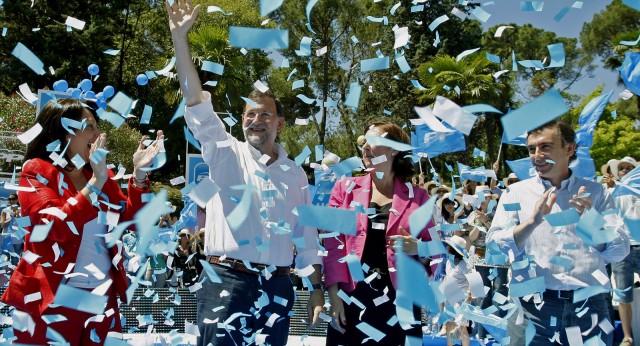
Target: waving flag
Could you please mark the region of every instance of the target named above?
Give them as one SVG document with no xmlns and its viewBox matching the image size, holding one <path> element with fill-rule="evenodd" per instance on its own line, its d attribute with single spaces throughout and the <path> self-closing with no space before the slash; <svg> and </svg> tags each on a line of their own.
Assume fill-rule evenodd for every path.
<svg viewBox="0 0 640 346">
<path fill-rule="evenodd" d="M 521 146 L 526 146 L 527 133 L 526 132 L 518 136 L 511 140 L 508 140 L 504 131 L 503 133 L 501 143 L 506 144 Z"/>
<path fill-rule="evenodd" d="M 512 161 L 507 160 L 506 163 L 510 168 L 512 172 L 516 174 L 519 180 L 523 180 L 528 179 L 535 176 L 535 170 L 533 166 L 529 157 L 526 157 L 521 159 Z"/>
<path fill-rule="evenodd" d="M 608 93 L 595 98 L 588 102 L 586 106 L 583 109 L 579 117 L 579 123 L 580 127 L 576 132 L 576 140 L 579 147 L 584 147 L 591 148 L 593 144 L 593 134 L 600 117 L 609 101 L 609 100 L 613 93 L 613 90 Z"/>
<path fill-rule="evenodd" d="M 569 167 L 576 176 L 582 178 L 586 179 L 591 180 L 595 179 L 596 175 L 595 165 L 593 160 L 590 155 L 588 147 L 579 147 L 576 153 L 577 159 L 570 163 Z"/>
<path fill-rule="evenodd" d="M 622 65 L 619 69 L 620 74 L 623 81 L 626 87 L 632 92 L 637 95 L 640 95 L 640 53 L 634 52 L 627 52 L 625 55 L 625 59 Z"/>
<path fill-rule="evenodd" d="M 415 132 L 412 132 L 411 137 L 411 145 L 417 149 L 413 150 L 412 154 L 425 153 L 432 158 L 444 153 L 448 153 L 462 151 L 466 150 L 466 144 L 464 134 L 458 131 L 446 132 L 436 132 L 434 131 L 426 125 L 415 126 Z M 452 129 L 447 123 L 441 123 L 444 125 Z"/>
<path fill-rule="evenodd" d="M 632 194 L 640 197 L 640 165 L 628 173 L 617 183 L 615 188 L 611 196 L 619 196 Z"/>
</svg>

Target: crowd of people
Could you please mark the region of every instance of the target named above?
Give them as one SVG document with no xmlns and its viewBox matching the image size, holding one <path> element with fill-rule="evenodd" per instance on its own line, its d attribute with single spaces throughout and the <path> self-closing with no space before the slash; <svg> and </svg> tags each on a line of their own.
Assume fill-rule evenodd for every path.
<svg viewBox="0 0 640 346">
<path fill-rule="evenodd" d="M 47 103 L 36 119 L 44 130 L 29 143 L 17 194 L 11 194 L 0 216 L 3 261 L 11 274 L 1 301 L 12 307 L 14 343 L 41 344 L 53 341 L 77 345 L 100 344 L 122 332 L 118 298 L 126 303 L 131 284 L 153 288 L 192 287 L 197 300 L 198 345 L 287 344 L 295 292 L 290 275 L 295 274 L 310 292 L 306 313 L 310 329 L 328 320 L 326 345 L 357 345 L 375 343 L 390 345 L 421 344 L 424 332 L 421 308 L 407 292 L 405 269 L 430 283 L 415 290 L 427 291 L 440 308 L 427 311 L 431 323 L 443 327 L 428 331 L 469 346 L 471 337 L 490 337 L 514 345 L 572 344 L 577 338 L 613 344 L 611 301 L 617 300 L 624 338 L 621 345 L 631 345 L 634 274 L 640 272 L 640 243 L 633 236 L 629 220 L 640 219 L 637 194 L 616 192 L 622 178 L 640 165 L 631 156 L 608 161 L 598 182 L 577 177 L 569 167 L 577 152 L 575 131 L 565 122 L 554 120 L 528 132 L 527 147 L 536 176 L 521 180 L 514 174 L 501 173 L 494 163 L 492 178 L 472 176 L 447 184 L 436 175 L 417 174 L 406 145 L 410 142 L 407 133 L 395 124 L 384 122 L 369 123 L 358 143 L 362 156 L 361 172 L 342 172 L 335 154 L 314 167 L 316 176 L 313 196 L 305 173 L 275 140 L 285 123 L 283 106 L 271 92 L 255 91 L 250 94 L 241 119 L 245 142 L 231 136 L 213 109 L 210 93 L 204 92 L 190 53 L 187 35 L 201 9 L 181 0 L 167 5 L 178 79 L 186 101 L 185 121 L 202 148 L 202 155 L 217 191 L 200 212 L 206 223 L 188 230 L 169 201 L 149 230 L 135 216 L 149 203 L 149 168 L 163 148 L 162 130 L 153 142 L 143 137 L 132 159 L 134 168 L 124 193 L 106 164 L 106 135 L 99 130 L 98 106 L 88 100 L 61 99 Z M 334 232 L 313 226 L 300 207 L 314 205 L 333 211 L 346 220 L 330 220 L 346 228 Z M 73 306 L 70 296 L 92 301 Z M 617 289 L 611 294 L 611 274 Z"/>
</svg>

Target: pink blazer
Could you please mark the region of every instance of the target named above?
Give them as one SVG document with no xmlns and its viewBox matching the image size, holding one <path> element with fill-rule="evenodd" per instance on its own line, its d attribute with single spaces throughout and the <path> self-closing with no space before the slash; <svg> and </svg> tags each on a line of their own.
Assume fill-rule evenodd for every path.
<svg viewBox="0 0 640 346">
<path fill-rule="evenodd" d="M 341 263 L 337 261 L 353 251 L 361 260 L 363 252 L 368 228 L 368 220 L 367 215 L 358 212 L 357 217 L 356 236 L 340 235 L 336 238 L 327 238 L 324 244 L 328 254 L 324 259 L 325 286 L 331 286 L 337 282 L 342 290 L 349 291 L 355 289 L 357 283 L 352 280 L 346 263 Z M 386 231 L 387 236 L 396 235 L 401 235 L 400 226 L 409 233 L 409 217 L 413 211 L 428 201 L 430 195 L 423 189 L 413 185 L 413 198 L 409 198 L 409 187 L 399 179 L 395 179 L 393 198 Z M 362 177 L 346 178 L 335 183 L 328 206 L 347 209 L 353 209 L 351 205 L 352 201 L 360 203 L 364 208 L 368 208 L 371 197 L 371 187 L 372 181 L 371 174 Z M 434 226 L 431 220 L 423 231 L 419 234 L 419 238 L 424 241 L 431 240 L 428 229 Z M 389 268 L 395 268 L 395 256 L 392 249 L 387 249 L 387 259 Z M 396 286 L 396 272 L 390 271 L 392 283 Z M 346 192 L 353 181 L 355 186 L 350 192 Z M 342 250 L 337 247 L 344 243 Z M 426 268 L 430 273 L 430 267 Z"/>
</svg>

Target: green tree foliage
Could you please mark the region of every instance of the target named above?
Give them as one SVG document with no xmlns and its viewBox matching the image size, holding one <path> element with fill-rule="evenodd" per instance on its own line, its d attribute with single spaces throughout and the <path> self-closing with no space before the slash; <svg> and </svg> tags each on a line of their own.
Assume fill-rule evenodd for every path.
<svg viewBox="0 0 640 346">
<path fill-rule="evenodd" d="M 500 66 L 487 60 L 484 54 L 477 53 L 458 61 L 449 55 L 439 55 L 419 66 L 418 73 L 422 85 L 428 86 L 426 90 L 419 93 L 418 99 L 421 104 L 432 104 L 438 96 L 443 96 L 462 106 L 480 103 L 488 104 L 506 113 L 513 106 L 512 99 L 513 95 L 511 82 L 508 75 L 499 80 L 494 79 L 493 75 Z M 473 148 L 481 148 L 488 153 L 488 161 L 475 160 L 477 164 L 489 167 L 497 157 L 502 131 L 498 114 L 480 114 L 472 132 L 467 138 L 467 148 L 466 152 L 454 155 L 459 161 L 469 163 L 473 162 Z"/>
<path fill-rule="evenodd" d="M 29 104 L 17 95 L 8 96 L 0 92 L 0 131 L 17 132 L 22 133 L 29 129 L 35 120 L 35 107 Z"/>
<path fill-rule="evenodd" d="M 374 37 L 366 38 L 366 44 L 382 42 L 377 48 L 391 57 L 391 69 L 368 73 L 360 77 L 360 81 L 365 85 L 360 107 L 357 113 L 364 114 L 382 116 L 385 110 L 391 112 L 393 118 L 400 124 L 408 124 L 408 119 L 416 117 L 412 106 L 425 105 L 418 101 L 418 91 L 411 83 L 411 79 L 418 79 L 417 67 L 438 54 L 446 54 L 455 56 L 466 50 L 479 47 L 482 30 L 478 21 L 474 20 L 460 20 L 457 16 L 449 15 L 450 19 L 437 27 L 441 42 L 435 46 L 436 33 L 429 30 L 428 25 L 443 14 L 450 14 L 452 6 L 464 11 L 471 8 L 459 6 L 457 1 L 431 1 L 427 3 L 422 11 L 411 12 L 411 1 L 403 1 L 401 5 L 393 16 L 389 16 L 389 26 L 407 27 L 411 35 L 409 47 L 393 52 L 394 32 L 379 27 Z M 403 75 L 393 60 L 396 54 L 403 54 L 412 70 Z M 390 3 L 387 8 L 381 9 L 370 15 L 375 16 L 389 15 L 389 7 L 394 5 Z M 370 85 L 373 92 L 365 92 Z"/>
<path fill-rule="evenodd" d="M 3 77 L 0 83 L 0 91 L 7 93 L 13 92 L 19 84 L 28 81 L 32 88 L 39 89 L 51 86 L 58 79 L 67 79 L 72 87 L 83 78 L 88 78 L 87 66 L 94 63 L 101 67 L 102 82 L 123 87 L 125 63 L 131 54 L 141 58 L 140 53 L 139 46 L 131 47 L 130 40 L 143 35 L 142 15 L 161 6 L 163 1 L 129 0 L 87 1 L 68 1 L 60 2 L 52 1 L 40 2 L 33 6 L 27 1 L 5 1 L 0 16 L 0 20 L 7 29 L 7 36 L 0 40 L 0 73 Z M 39 76 L 10 54 L 18 42 L 22 42 L 44 62 L 47 73 Z M 67 30 L 65 23 L 68 15 L 86 22 L 84 30 Z M 102 53 L 108 49 L 122 49 L 118 58 Z M 55 69 L 55 76 L 48 73 L 49 65 Z"/>
<path fill-rule="evenodd" d="M 595 15 L 592 21 L 584 24 L 580 34 L 581 42 L 586 53 L 592 58 L 596 56 L 600 57 L 605 67 L 611 70 L 617 70 L 622 64 L 624 60 L 626 52 L 640 52 L 640 46 L 629 46 L 620 44 L 621 41 L 635 41 L 640 35 L 640 12 L 632 9 L 625 5 L 619 0 L 614 0 L 601 12 Z M 640 97 L 636 96 L 635 98 L 637 106 L 640 107 Z M 622 85 L 622 80 L 619 78 L 618 82 Z"/>
<path fill-rule="evenodd" d="M 620 116 L 615 119 L 601 120 L 594 134 L 594 145 L 591 150 L 591 154 L 596 164 L 596 168 L 604 164 L 610 159 L 619 159 L 625 156 L 630 156 L 637 159 L 640 158 L 640 146 L 637 145 L 640 141 L 640 131 L 634 128 L 635 120 L 629 118 L 624 116 Z"/>
<path fill-rule="evenodd" d="M 433 46 L 435 34 L 427 29 L 428 23 L 445 13 L 449 13 L 457 1 L 430 1 L 420 10 L 412 12 L 413 3 L 408 0 L 402 0 L 396 8 L 395 3 L 329 0 L 318 2 L 312 10 L 310 25 L 314 32 L 309 31 L 306 24 L 306 1 L 287 1 L 275 15 L 282 27 L 290 30 L 291 48 L 282 52 L 289 60 L 291 67 L 287 72 L 297 70 L 289 83 L 278 83 L 278 91 L 295 102 L 291 109 L 302 113 L 297 117 L 304 118 L 319 112 L 319 121 L 313 123 L 317 130 L 320 143 L 324 143 L 327 149 L 336 153 L 341 152 L 347 157 L 357 154 L 356 139 L 370 121 L 391 121 L 404 127 L 408 126 L 408 119 L 414 117 L 412 106 L 418 103 L 411 79 L 417 79 L 415 69 L 419 64 L 440 51 L 455 54 L 478 45 L 482 29 L 477 21 L 461 21 L 454 16 L 438 29 L 442 41 L 438 47 Z M 390 69 L 360 73 L 360 60 L 383 56 L 390 57 Z M 349 90 L 349 85 L 357 81 L 363 88 L 360 105 L 357 111 L 343 105 Z M 408 47 L 393 51 L 394 35 L 392 27 L 408 27 L 411 38 Z M 299 93 L 320 100 L 318 104 L 328 101 L 338 101 L 337 106 L 324 108 L 307 106 L 293 97 Z M 306 36 L 312 38 L 310 56 L 300 56 L 295 53 L 300 47 L 300 40 Z M 414 69 L 406 74 L 401 73 L 394 60 L 396 56 L 404 55 Z M 308 89 L 289 90 L 292 80 L 303 79 Z M 316 51 L 324 47 L 328 48 L 325 54 L 316 57 Z M 384 18 L 388 23 L 375 22 L 371 18 Z M 309 65 L 313 73 L 309 74 Z"/>
<path fill-rule="evenodd" d="M 354 42 L 350 37 L 372 34 L 363 19 L 366 15 L 365 2 L 354 0 L 329 0 L 318 2 L 312 10 L 310 26 L 315 32 L 308 31 L 306 20 L 306 1 L 287 1 L 276 15 L 281 27 L 289 30 L 291 46 L 281 53 L 288 59 L 290 66 L 289 71 L 296 71 L 292 76 L 291 81 L 278 91 L 285 94 L 302 94 L 313 99 L 319 99 L 318 106 L 327 102 L 342 100 L 355 73 L 351 68 L 363 55 L 365 51 L 372 50 L 364 44 Z M 292 98 L 293 103 L 290 109 L 305 114 L 320 112 L 319 121 L 314 123 L 318 134 L 320 143 L 324 143 L 328 129 L 333 130 L 338 127 L 339 120 L 347 110 L 340 106 L 334 107 L 313 107 L 296 98 Z M 295 52 L 300 49 L 301 41 L 305 36 L 311 38 L 311 52 L 307 55 L 299 55 Z M 305 88 L 289 92 L 291 83 L 296 80 L 304 80 Z M 317 56 L 316 51 L 326 48 L 326 53 Z"/>
<path fill-rule="evenodd" d="M 596 127 L 593 138 L 593 145 L 590 152 L 597 169 L 609 160 L 614 158 L 619 159 L 625 156 L 630 156 L 636 158 L 640 158 L 640 148 L 637 144 L 640 139 L 640 131 L 635 127 L 635 123 L 639 117 L 637 104 L 633 99 L 625 100 L 620 100 L 609 104 L 605 109 Z M 604 88 L 601 84 L 588 95 L 582 98 L 578 104 L 561 118 L 570 124 L 576 129 L 579 127 L 579 116 L 586 104 L 603 93 Z M 614 119 L 613 112 L 615 109 L 617 115 Z"/>
<path fill-rule="evenodd" d="M 562 43 L 564 47 L 565 57 L 565 65 L 561 68 L 551 68 L 540 70 L 532 68 L 526 68 L 518 64 L 518 70 L 514 79 L 517 83 L 521 83 L 526 86 L 527 92 L 530 96 L 535 97 L 554 87 L 566 90 L 575 82 L 593 70 L 589 60 L 578 47 L 577 39 L 562 37 L 557 37 L 555 33 L 527 24 L 520 26 L 512 23 L 507 25 L 514 27 L 505 30 L 500 37 L 493 37 L 499 26 L 492 27 L 483 34 L 482 45 L 486 51 L 501 58 L 502 69 L 512 70 L 513 66 L 513 52 L 517 61 L 532 60 L 538 60 L 544 62 L 545 67 L 549 64 L 550 56 L 547 46 L 551 44 Z M 513 70 L 509 74 L 514 74 Z"/>
<path fill-rule="evenodd" d="M 7 96 L 0 92 L 0 148 L 4 154 L 23 155 L 27 147 L 14 137 L 15 133 L 22 133 L 29 129 L 33 123 L 35 118 L 35 108 L 24 101 L 17 95 Z M 6 160 L 0 160 L 0 172 L 8 174 L 13 172 L 15 166 L 20 166 L 23 162 L 13 160 L 9 162 Z"/>
<path fill-rule="evenodd" d="M 580 34 L 580 42 L 587 55 L 591 56 L 598 55 L 604 63 L 607 59 L 616 55 L 615 47 L 619 45 L 622 33 L 635 33 L 635 37 L 624 38 L 626 39 L 635 40 L 640 29 L 640 12 L 634 10 L 625 5 L 619 0 L 613 0 L 603 11 L 595 15 L 591 21 L 584 24 Z"/>
</svg>

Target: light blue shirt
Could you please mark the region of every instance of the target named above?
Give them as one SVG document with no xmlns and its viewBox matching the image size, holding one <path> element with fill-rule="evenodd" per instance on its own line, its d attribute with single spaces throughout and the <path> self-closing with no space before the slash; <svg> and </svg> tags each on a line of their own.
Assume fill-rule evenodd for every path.
<svg viewBox="0 0 640 346">
<path fill-rule="evenodd" d="M 576 232 L 576 224 L 555 228 L 545 221 L 539 224 L 527 239 L 522 249 L 516 246 L 513 233 L 514 228 L 522 222 L 531 218 L 536 203 L 548 189 L 554 187 L 550 182 L 538 176 L 510 185 L 501 198 L 487 236 L 487 243 L 495 241 L 506 255 L 512 252 L 512 277 L 518 282 L 543 275 L 547 289 L 556 290 L 573 290 L 583 287 L 603 284 L 592 275 L 597 269 L 606 275 L 606 263 L 621 261 L 629 252 L 629 240 L 624 231 L 621 219 L 614 213 L 604 215 L 607 228 L 613 228 L 618 235 L 614 240 L 597 248 L 587 245 Z M 590 194 L 592 208 L 601 213 L 615 207 L 612 198 L 600 184 L 577 177 L 572 173 L 569 178 L 561 182 L 561 187 L 555 190 L 557 199 L 551 210 L 551 215 L 573 207 L 568 203 L 583 185 Z M 520 203 L 520 211 L 505 211 L 504 204 Z M 555 256 L 566 260 L 572 265 L 568 267 L 552 263 Z M 519 267 L 526 262 L 518 262 L 526 259 L 530 260 L 530 265 Z M 607 281 L 604 286 L 611 286 Z"/>
</svg>

